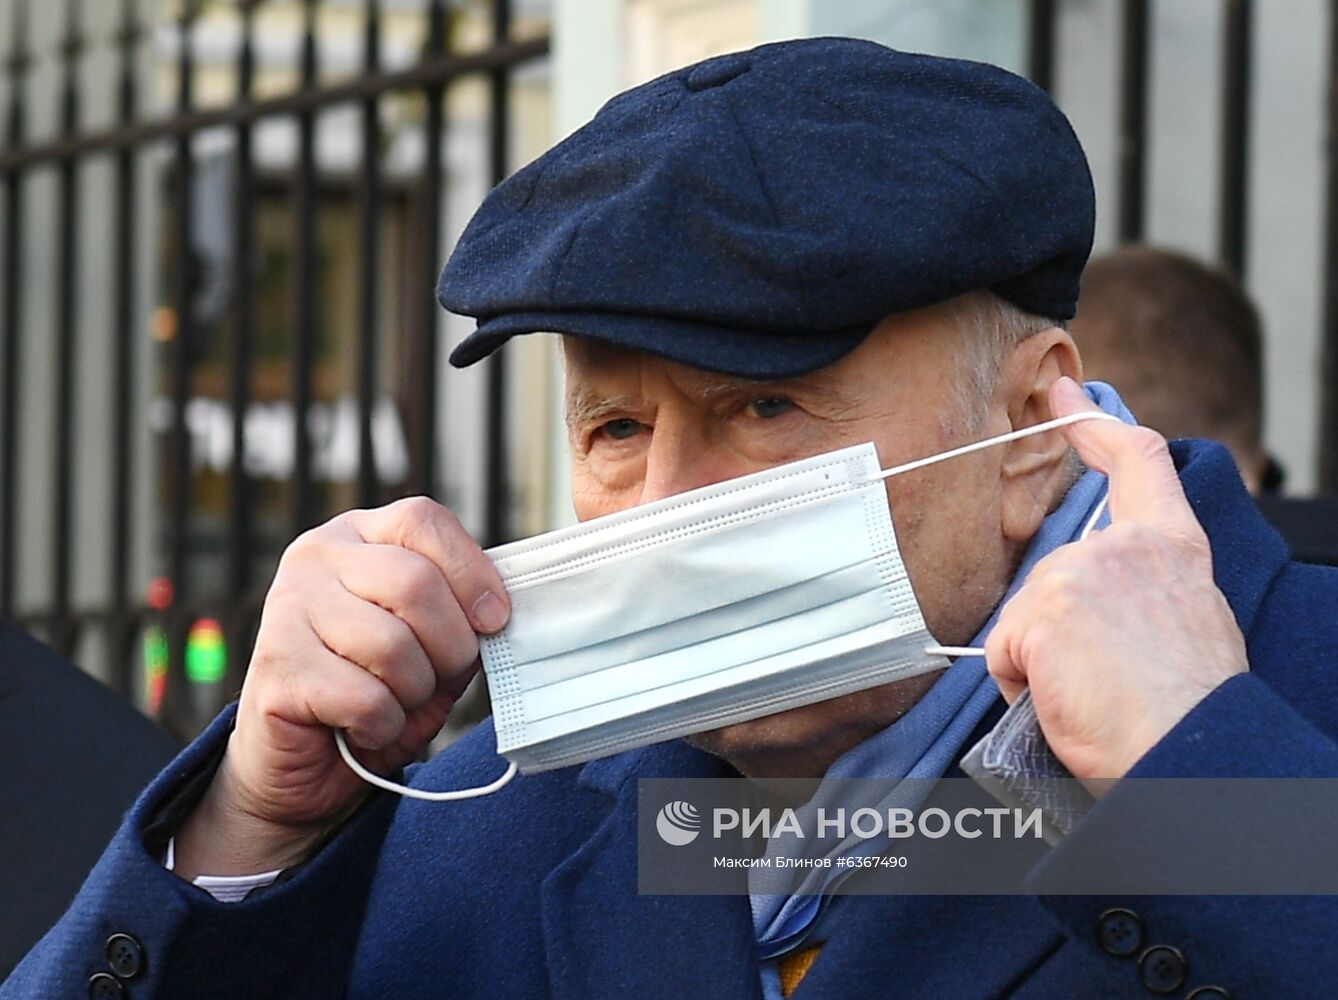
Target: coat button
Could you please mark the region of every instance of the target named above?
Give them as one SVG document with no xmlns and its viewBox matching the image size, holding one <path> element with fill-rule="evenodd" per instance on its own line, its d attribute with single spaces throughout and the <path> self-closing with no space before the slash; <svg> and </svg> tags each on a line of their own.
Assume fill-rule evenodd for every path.
<svg viewBox="0 0 1338 1000">
<path fill-rule="evenodd" d="M 1161 945 L 1149 948 L 1139 959 L 1139 968 L 1143 983 L 1152 992 L 1158 994 L 1167 994 L 1175 992 L 1184 982 L 1186 971 L 1186 962 L 1182 953 L 1173 947 Z"/>
<path fill-rule="evenodd" d="M 123 933 L 117 933 L 108 938 L 106 945 L 106 957 L 112 972 L 120 979 L 131 979 L 138 975 L 143 968 L 144 954 L 141 944 L 133 937 Z"/>
<path fill-rule="evenodd" d="M 91 1000 L 123 1000 L 125 994 L 120 982 L 110 974 L 104 973 L 97 973 L 91 977 L 88 983 L 88 995 Z"/>
<path fill-rule="evenodd" d="M 1123 957 L 1136 953 L 1142 945 L 1144 930 L 1142 922 L 1134 912 L 1127 909 L 1118 908 L 1105 911 L 1100 917 L 1096 929 L 1097 938 L 1101 948 L 1110 956 Z"/>
<path fill-rule="evenodd" d="M 1230 994 L 1222 987 L 1209 985 L 1197 988 L 1187 996 L 1186 1000 L 1231 1000 Z"/>
</svg>

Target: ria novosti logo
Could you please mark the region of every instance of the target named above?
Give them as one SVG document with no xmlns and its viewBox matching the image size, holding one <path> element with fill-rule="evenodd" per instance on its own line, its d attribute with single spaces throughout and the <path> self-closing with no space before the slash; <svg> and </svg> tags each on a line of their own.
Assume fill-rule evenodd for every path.
<svg viewBox="0 0 1338 1000">
<path fill-rule="evenodd" d="M 697 838 L 701 830 L 701 819 L 698 811 L 689 801 L 677 800 L 667 804 L 659 811 L 656 821 L 656 828 L 661 839 L 671 846 L 686 846 Z"/>
</svg>

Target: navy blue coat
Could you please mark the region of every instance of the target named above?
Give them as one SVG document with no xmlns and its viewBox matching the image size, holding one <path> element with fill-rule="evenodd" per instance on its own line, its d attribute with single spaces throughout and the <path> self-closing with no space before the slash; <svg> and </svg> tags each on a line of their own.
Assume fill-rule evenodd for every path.
<svg viewBox="0 0 1338 1000">
<path fill-rule="evenodd" d="M 168 874 L 141 844 L 145 822 L 218 747 L 231 723 L 224 715 L 147 789 L 67 914 L 0 990 L 0 999 L 84 997 L 90 976 L 106 968 L 105 941 L 112 932 L 132 933 L 145 947 L 146 965 L 123 989 L 129 998 L 414 998 L 759 997 L 760 989 L 746 898 L 636 895 L 637 777 L 721 774 L 724 766 L 678 741 L 520 780 L 491 797 L 443 806 L 376 797 L 293 879 L 241 904 L 224 905 Z M 1213 543 L 1216 576 L 1248 639 L 1251 672 L 1228 681 L 1193 710 L 1134 770 L 1140 775 L 1338 775 L 1338 570 L 1292 563 L 1280 538 L 1257 516 L 1224 451 L 1214 446 L 1178 444 L 1175 450 L 1187 492 Z M 1028 875 L 1032 894 L 1007 897 L 855 897 L 843 901 L 840 921 L 797 995 L 802 1000 L 841 996 L 1071 998 L 1144 997 L 1136 957 L 1114 958 L 1099 948 L 1094 928 L 1112 899 L 1046 895 L 1065 866 L 1099 865 L 1103 831 L 1129 823 L 1130 801 L 1117 788 Z M 1184 954 L 1189 972 L 1176 997 L 1208 982 L 1222 985 L 1235 997 L 1316 997 L 1338 992 L 1338 897 L 1158 897 L 1119 901 L 1139 913 L 1147 943 L 1172 945 Z M 432 788 L 484 784 L 500 772 L 491 727 L 485 725 L 412 776 Z"/>
</svg>

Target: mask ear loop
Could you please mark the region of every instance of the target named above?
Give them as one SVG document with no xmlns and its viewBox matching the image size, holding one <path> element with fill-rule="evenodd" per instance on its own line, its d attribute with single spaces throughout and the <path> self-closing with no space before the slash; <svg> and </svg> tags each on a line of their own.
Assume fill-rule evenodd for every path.
<svg viewBox="0 0 1338 1000">
<path fill-rule="evenodd" d="M 1103 412 L 1087 412 L 1069 415 L 954 449 L 944 453 L 906 463 L 880 472 L 876 478 L 884 479 L 942 461 L 1072 424 L 1088 420 L 1102 419 L 1123 422 L 1115 415 Z M 960 646 L 949 646 L 933 644 L 925 647 L 925 652 L 951 657 L 985 656 L 984 647 Z M 1109 496 L 1107 491 L 1079 534 L 1079 541 L 1086 539 L 1107 509 Z"/>
<path fill-rule="evenodd" d="M 908 462 L 879 472 L 872 478 L 885 479 L 954 458 L 1073 424 L 1090 420 L 1105 420 L 1123 423 L 1117 415 L 1099 411 L 1091 411 L 1071 414 L 997 436 L 968 444 L 948 451 Z"/>
<path fill-rule="evenodd" d="M 487 785 L 458 790 L 440 791 L 423 790 L 392 782 L 366 769 L 351 753 L 343 730 L 335 730 L 334 737 L 339 752 L 347 766 L 364 781 L 379 788 L 393 792 L 404 797 L 434 802 L 455 801 L 485 796 L 498 791 L 514 778 L 518 770 L 517 765 L 512 761 L 501 777 Z"/>
</svg>

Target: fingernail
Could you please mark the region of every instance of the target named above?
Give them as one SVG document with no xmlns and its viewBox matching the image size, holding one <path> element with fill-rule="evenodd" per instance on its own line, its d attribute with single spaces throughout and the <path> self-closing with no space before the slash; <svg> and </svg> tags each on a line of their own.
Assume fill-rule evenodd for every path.
<svg viewBox="0 0 1338 1000">
<path fill-rule="evenodd" d="M 474 604 L 471 613 L 475 624 L 478 629 L 486 633 L 493 633 L 503 628 L 508 618 L 508 611 L 502 600 L 494 592 L 488 591 L 478 598 Z"/>
<path fill-rule="evenodd" d="M 1061 396 L 1072 402 L 1085 404 L 1089 402 L 1084 391 L 1075 380 L 1067 376 L 1061 376 L 1056 382 L 1057 390 Z"/>
</svg>

